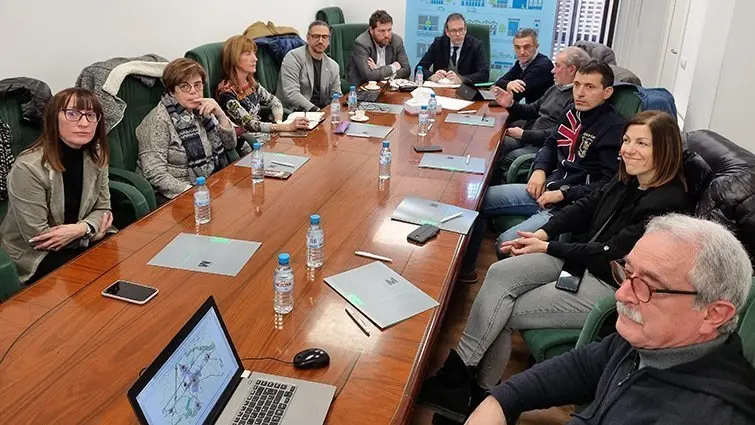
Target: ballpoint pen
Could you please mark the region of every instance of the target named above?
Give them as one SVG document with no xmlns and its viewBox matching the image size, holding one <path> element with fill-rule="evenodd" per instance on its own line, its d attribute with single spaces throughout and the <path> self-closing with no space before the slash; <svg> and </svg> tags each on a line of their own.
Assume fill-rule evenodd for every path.
<svg viewBox="0 0 755 425">
<path fill-rule="evenodd" d="M 481 117 L 481 121 L 486 121 L 487 119 L 487 112 L 486 110 L 483 114 L 482 119 Z"/>
<path fill-rule="evenodd" d="M 348 308 L 345 308 L 344 310 L 354 323 L 355 323 L 369 338 L 370 334 L 365 323 L 359 318 L 354 315 Z"/>
<path fill-rule="evenodd" d="M 465 164 L 469 164 L 471 158 L 471 154 L 468 154 L 466 158 Z"/>
<path fill-rule="evenodd" d="M 295 165 L 287 162 L 284 162 L 275 160 L 271 160 L 270 163 L 287 167 L 294 168 L 295 168 Z"/>
<path fill-rule="evenodd" d="M 445 223 L 446 222 L 462 216 L 463 216 L 463 214 L 462 212 L 458 212 L 458 213 L 445 217 L 442 220 L 441 218 L 441 223 Z"/>
<path fill-rule="evenodd" d="M 373 259 L 388 262 L 392 262 L 392 258 L 382 256 L 364 251 L 355 251 L 355 255 Z"/>
</svg>

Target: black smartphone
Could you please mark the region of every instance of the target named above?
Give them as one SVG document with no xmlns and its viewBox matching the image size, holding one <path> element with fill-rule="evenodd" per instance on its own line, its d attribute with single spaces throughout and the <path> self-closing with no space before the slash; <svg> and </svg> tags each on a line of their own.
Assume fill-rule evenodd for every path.
<svg viewBox="0 0 755 425">
<path fill-rule="evenodd" d="M 574 293 L 578 291 L 581 281 L 585 271 L 585 267 L 582 265 L 577 265 L 566 262 L 559 276 L 555 285 L 556 288 L 562 290 Z"/>
<path fill-rule="evenodd" d="M 415 151 L 416 152 L 420 153 L 429 152 L 442 152 L 442 149 L 443 150 L 441 146 L 434 145 L 430 146 L 424 146 L 416 145 L 412 147 Z"/>
<path fill-rule="evenodd" d="M 425 243 L 429 240 L 437 236 L 439 232 L 439 228 L 433 225 L 429 224 L 424 224 L 412 232 L 407 236 L 407 240 L 410 242 L 421 245 Z"/>
<path fill-rule="evenodd" d="M 103 290 L 101 295 L 108 297 L 131 303 L 142 305 L 146 303 L 154 297 L 160 291 L 156 288 L 123 280 L 118 280 Z"/>
</svg>

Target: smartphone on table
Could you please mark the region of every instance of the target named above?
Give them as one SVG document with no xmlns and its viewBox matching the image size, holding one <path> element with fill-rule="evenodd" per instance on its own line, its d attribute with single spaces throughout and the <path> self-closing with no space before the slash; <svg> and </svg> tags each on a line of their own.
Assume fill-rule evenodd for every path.
<svg viewBox="0 0 755 425">
<path fill-rule="evenodd" d="M 124 280 L 118 280 L 102 291 L 103 296 L 116 299 L 123 301 L 141 305 L 145 304 L 155 296 L 160 291 L 156 288 Z"/>
</svg>

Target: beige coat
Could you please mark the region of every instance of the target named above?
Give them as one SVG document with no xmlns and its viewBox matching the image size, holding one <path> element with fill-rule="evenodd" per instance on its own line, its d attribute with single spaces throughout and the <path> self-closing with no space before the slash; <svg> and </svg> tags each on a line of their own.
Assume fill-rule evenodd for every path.
<svg viewBox="0 0 755 425">
<path fill-rule="evenodd" d="M 15 161 L 8 176 L 8 190 L 9 202 L 7 214 L 0 226 L 0 245 L 13 261 L 17 269 L 21 282 L 27 281 L 34 273 L 48 251 L 36 250 L 27 241 L 53 227 L 64 223 L 64 190 L 62 174 L 50 168 L 48 164 L 42 165 L 42 149 L 22 152 Z M 98 167 L 86 153 L 83 164 L 82 197 L 78 217 L 79 221 L 86 222 L 98 232 L 103 215 L 111 209 L 107 167 Z"/>
</svg>

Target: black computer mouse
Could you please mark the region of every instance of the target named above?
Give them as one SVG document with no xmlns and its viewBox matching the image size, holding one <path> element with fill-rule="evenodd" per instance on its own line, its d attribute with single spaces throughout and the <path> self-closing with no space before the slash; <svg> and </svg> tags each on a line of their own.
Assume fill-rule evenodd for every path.
<svg viewBox="0 0 755 425">
<path fill-rule="evenodd" d="M 329 365 L 330 359 L 329 355 L 324 350 L 317 348 L 309 348 L 311 349 L 306 349 L 296 354 L 293 360 L 294 367 L 301 369 L 313 369 L 325 367 Z"/>
</svg>

